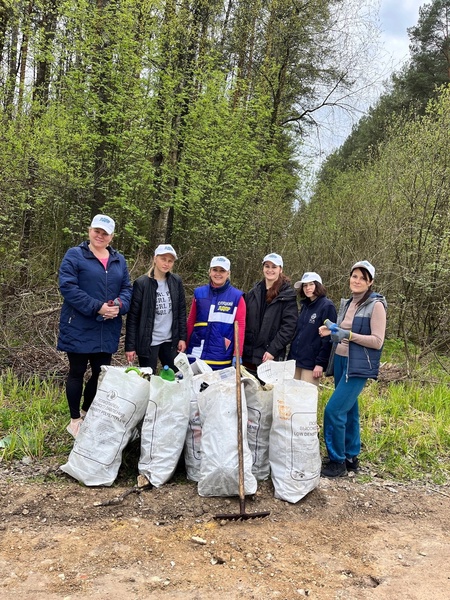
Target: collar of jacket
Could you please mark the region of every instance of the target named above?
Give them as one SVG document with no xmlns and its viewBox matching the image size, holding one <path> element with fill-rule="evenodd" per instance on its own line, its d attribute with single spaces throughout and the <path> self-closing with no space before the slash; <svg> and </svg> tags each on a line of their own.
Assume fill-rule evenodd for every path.
<svg viewBox="0 0 450 600">
<path fill-rule="evenodd" d="M 87 241 L 83 241 L 79 246 L 82 250 L 86 258 L 95 258 L 95 256 L 92 252 L 89 247 L 89 242 Z M 112 258 L 115 258 L 117 254 L 117 251 L 112 247 L 108 245 L 107 249 L 109 253 Z"/>
<path fill-rule="evenodd" d="M 231 284 L 230 279 L 226 279 L 228 280 L 220 287 L 215 287 L 210 283 L 212 282 L 209 283 L 210 289 L 213 293 L 219 293 L 226 290 Z"/>
<path fill-rule="evenodd" d="M 357 312 L 363 307 L 367 304 L 374 301 L 375 300 L 382 302 L 385 308 L 386 309 L 387 309 L 387 305 L 385 297 L 381 294 L 377 292 L 373 291 L 365 301 L 359 306 L 357 308 L 356 312 Z M 348 307 L 349 306 L 353 299 L 353 295 L 346 301 L 345 306 L 346 311 Z"/>
</svg>

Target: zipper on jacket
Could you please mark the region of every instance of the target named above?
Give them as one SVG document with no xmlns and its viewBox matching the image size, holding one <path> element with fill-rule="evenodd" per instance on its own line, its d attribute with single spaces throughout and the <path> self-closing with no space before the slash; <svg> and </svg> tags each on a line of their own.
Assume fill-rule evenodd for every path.
<svg viewBox="0 0 450 600">
<path fill-rule="evenodd" d="M 366 347 L 362 347 L 364 348 L 364 353 L 365 351 L 366 356 L 370 369 L 372 368 L 370 357 L 369 353 L 368 352 Z"/>
</svg>

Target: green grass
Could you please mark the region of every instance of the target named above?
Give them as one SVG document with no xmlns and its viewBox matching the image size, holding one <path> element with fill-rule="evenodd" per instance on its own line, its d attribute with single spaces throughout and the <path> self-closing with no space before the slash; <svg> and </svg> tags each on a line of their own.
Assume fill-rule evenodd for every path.
<svg viewBox="0 0 450 600">
<path fill-rule="evenodd" d="M 35 376 L 24 382 L 19 381 L 10 369 L 0 376 L 0 459 L 6 461 L 14 459 L 20 459 L 26 456 L 38 458 L 66 453 L 70 443 L 64 428 L 69 420 L 67 402 L 60 384 L 51 378 L 44 381 Z"/>
<path fill-rule="evenodd" d="M 368 467 L 371 474 L 381 477 L 391 478 L 401 481 L 418 480 L 427 481 L 436 484 L 448 484 L 450 480 L 450 377 L 445 367 L 446 359 L 442 358 L 437 361 L 418 365 L 411 378 L 387 384 L 369 381 L 359 399 L 361 427 L 362 452 L 360 457 L 362 465 Z M 383 361 L 401 363 L 403 357 L 399 344 L 391 344 L 387 352 L 389 360 L 383 352 Z M 319 404 L 319 422 L 321 422 L 325 405 L 332 392 L 330 379 L 330 386 L 321 392 Z"/>
<path fill-rule="evenodd" d="M 441 384 L 436 386 L 410 383 L 391 383 L 384 389 L 377 383 L 368 386 L 362 396 L 360 406 L 362 429 L 362 441 L 365 458 L 379 473 L 386 474 L 402 480 L 415 479 L 423 479 L 442 484 L 450 480 L 450 405 L 449 401 L 450 391 L 447 385 Z"/>
<path fill-rule="evenodd" d="M 360 405 L 362 448 L 361 459 L 362 465 L 368 468 L 360 478 L 377 476 L 401 481 L 418 480 L 440 484 L 450 484 L 450 377 L 446 368 L 445 357 L 436 362 L 418 366 L 412 379 L 389 383 L 369 382 L 360 397 Z M 59 381 L 50 377 L 45 380 L 34 377 L 21 383 L 11 370 L 0 375 L 0 460 L 7 461 L 29 457 L 67 456 L 72 446 L 72 441 L 64 429 L 70 418 L 64 392 Z M 403 357 L 400 344 L 392 343 L 387 351 L 389 362 L 383 353 L 384 361 L 401 365 Z M 328 380 L 327 388 L 321 389 L 320 395 L 318 419 L 321 424 L 325 404 L 332 392 L 332 381 Z"/>
</svg>

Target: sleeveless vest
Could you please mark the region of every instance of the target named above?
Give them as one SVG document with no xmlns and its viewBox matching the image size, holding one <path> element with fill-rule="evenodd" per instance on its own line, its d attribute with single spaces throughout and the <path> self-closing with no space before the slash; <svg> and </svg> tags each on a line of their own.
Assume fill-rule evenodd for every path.
<svg viewBox="0 0 450 600">
<path fill-rule="evenodd" d="M 378 349 L 368 348 L 355 343 L 349 343 L 349 349 L 347 377 L 361 377 L 377 379 L 378 375 L 382 348 Z M 383 296 L 375 292 L 373 292 L 362 306 L 358 307 L 352 322 L 352 332 L 367 335 L 371 335 L 370 322 L 374 306 L 377 302 L 381 302 L 386 309 L 386 301 Z M 338 325 L 342 322 L 351 299 L 349 299 L 340 313 L 338 317 Z"/>
<path fill-rule="evenodd" d="M 215 370 L 224 368 L 231 365 L 234 352 L 234 324 L 237 308 L 243 292 L 235 288 L 227 281 L 221 288 L 215 288 L 208 284 L 195 289 L 194 294 L 196 302 L 196 322 L 189 342 L 188 353 L 203 360 Z"/>
</svg>

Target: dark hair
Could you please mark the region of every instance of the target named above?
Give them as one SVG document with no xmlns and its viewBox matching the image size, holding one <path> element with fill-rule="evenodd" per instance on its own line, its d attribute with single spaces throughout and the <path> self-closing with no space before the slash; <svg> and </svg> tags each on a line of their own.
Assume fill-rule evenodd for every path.
<svg viewBox="0 0 450 600">
<path fill-rule="evenodd" d="M 286 283 L 290 284 L 290 280 L 282 271 L 279 277 L 267 291 L 266 297 L 266 301 L 268 304 L 277 297 L 283 284 Z"/>
<path fill-rule="evenodd" d="M 322 296 L 326 296 L 327 291 L 326 290 L 325 286 L 317 281 L 314 281 L 315 287 L 314 296 L 317 298 Z M 303 284 L 302 284 L 298 292 L 301 298 L 306 298 L 306 296 L 303 289 Z"/>
<path fill-rule="evenodd" d="M 369 288 L 364 294 L 360 301 L 357 303 L 357 307 L 361 305 L 369 298 L 372 293 L 373 278 L 372 277 L 368 270 L 363 267 L 359 266 L 357 267 L 351 271 L 351 275 L 352 275 L 354 270 L 359 269 L 362 273 L 363 277 L 365 281 L 370 283 Z"/>
</svg>

